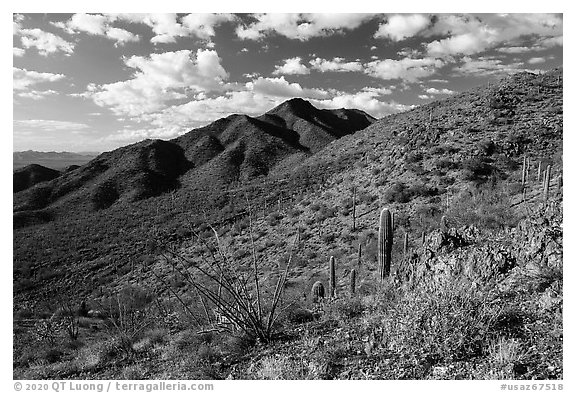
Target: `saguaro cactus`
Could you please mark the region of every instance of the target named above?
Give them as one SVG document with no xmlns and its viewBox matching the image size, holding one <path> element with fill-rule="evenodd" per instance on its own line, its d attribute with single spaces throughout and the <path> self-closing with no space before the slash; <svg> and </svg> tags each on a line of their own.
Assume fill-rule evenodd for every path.
<svg viewBox="0 0 576 393">
<path fill-rule="evenodd" d="M 356 270 L 354 269 L 351 270 L 350 279 L 350 295 L 353 296 L 354 296 L 356 289 Z"/>
<path fill-rule="evenodd" d="M 361 266 L 362 250 L 362 245 L 360 242 L 358 245 L 358 256 L 357 263 L 359 267 Z"/>
<path fill-rule="evenodd" d="M 329 285 L 330 297 L 335 297 L 336 291 L 336 279 L 335 264 L 335 260 L 334 256 L 331 256 L 329 262 L 329 267 L 330 271 L 329 276 Z"/>
<path fill-rule="evenodd" d="M 537 176 L 537 180 L 538 184 L 540 182 L 541 174 L 541 170 L 542 162 L 540 161 L 538 165 Z"/>
<path fill-rule="evenodd" d="M 421 239 L 422 245 L 424 245 L 426 241 L 426 233 L 424 230 L 422 233 Z"/>
<path fill-rule="evenodd" d="M 527 167 L 527 160 L 525 155 L 523 160 L 522 175 L 522 186 L 524 187 L 526 183 Z"/>
<path fill-rule="evenodd" d="M 392 217 L 390 212 L 386 207 L 381 211 L 380 218 L 378 244 L 378 265 L 380 280 L 384 280 L 384 278 L 388 277 L 390 273 L 393 240 Z"/>
<path fill-rule="evenodd" d="M 407 231 L 404 235 L 404 242 L 403 249 L 405 256 L 408 252 L 408 234 Z"/>
<path fill-rule="evenodd" d="M 312 298 L 315 303 L 325 298 L 325 290 L 324 286 L 321 281 L 317 281 L 313 284 L 312 289 Z"/>
</svg>

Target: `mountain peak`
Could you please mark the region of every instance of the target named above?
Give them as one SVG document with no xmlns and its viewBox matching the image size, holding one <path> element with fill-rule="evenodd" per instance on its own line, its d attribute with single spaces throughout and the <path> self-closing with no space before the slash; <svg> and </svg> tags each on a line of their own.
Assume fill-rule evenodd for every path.
<svg viewBox="0 0 576 393">
<path fill-rule="evenodd" d="M 310 102 L 301 98 L 297 97 L 298 98 L 293 98 L 286 101 L 274 108 L 268 112 L 274 112 L 286 110 L 289 110 L 296 113 L 315 111 L 319 109 L 313 106 Z"/>
</svg>

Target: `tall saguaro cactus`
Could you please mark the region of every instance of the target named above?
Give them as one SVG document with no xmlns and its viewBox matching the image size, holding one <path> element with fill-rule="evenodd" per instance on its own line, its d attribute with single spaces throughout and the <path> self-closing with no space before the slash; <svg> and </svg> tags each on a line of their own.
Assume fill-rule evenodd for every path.
<svg viewBox="0 0 576 393">
<path fill-rule="evenodd" d="M 334 256 L 331 256 L 329 262 L 330 273 L 329 280 L 329 294 L 331 298 L 335 297 L 336 291 L 336 279 L 335 264 L 335 260 Z"/>
<path fill-rule="evenodd" d="M 403 249 L 405 255 L 409 254 L 408 253 L 408 249 L 409 239 L 408 232 L 405 232 L 404 236 L 404 240 Z"/>
<path fill-rule="evenodd" d="M 354 269 L 351 270 L 350 279 L 350 295 L 353 297 L 356 291 L 356 270 Z"/>
<path fill-rule="evenodd" d="M 523 160 L 522 175 L 522 187 L 524 187 L 526 183 L 527 167 L 527 160 L 525 155 Z"/>
<path fill-rule="evenodd" d="M 378 265 L 380 280 L 384 280 L 384 278 L 388 277 L 390 273 L 393 240 L 392 217 L 390 211 L 385 207 L 381 212 L 379 226 L 378 249 Z"/>
<path fill-rule="evenodd" d="M 537 176 L 537 183 L 541 182 L 540 181 L 541 176 L 541 172 L 542 162 L 540 161 L 538 165 Z"/>
<path fill-rule="evenodd" d="M 358 245 L 358 250 L 357 257 L 358 259 L 357 262 L 359 268 L 361 266 L 362 256 L 362 245 L 360 242 Z"/>
</svg>

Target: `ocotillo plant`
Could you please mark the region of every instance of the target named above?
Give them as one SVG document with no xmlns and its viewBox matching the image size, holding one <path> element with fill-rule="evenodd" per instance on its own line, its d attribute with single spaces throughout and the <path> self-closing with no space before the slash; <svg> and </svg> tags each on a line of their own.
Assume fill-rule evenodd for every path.
<svg viewBox="0 0 576 393">
<path fill-rule="evenodd" d="M 549 192 L 550 178 L 551 168 L 549 164 L 546 169 L 544 183 L 544 201 L 547 201 Z"/>
<path fill-rule="evenodd" d="M 443 215 L 441 218 L 441 228 L 443 231 L 447 231 L 449 229 L 447 220 L 446 216 Z"/>
<path fill-rule="evenodd" d="M 325 291 L 324 286 L 321 281 L 317 281 L 313 284 L 312 289 L 312 299 L 314 303 L 315 303 L 325 298 Z"/>
<path fill-rule="evenodd" d="M 331 298 L 335 297 L 336 291 L 336 279 L 335 264 L 335 260 L 334 256 L 331 256 L 329 262 L 329 270 L 330 268 L 329 277 L 329 286 L 330 296 Z"/>
<path fill-rule="evenodd" d="M 392 216 L 389 209 L 385 208 L 381 211 L 380 218 L 378 244 L 378 265 L 380 281 L 389 276 L 390 272 L 393 240 Z"/>
<path fill-rule="evenodd" d="M 354 296 L 356 289 L 356 270 L 354 269 L 351 270 L 350 279 L 350 295 L 353 296 Z"/>
<path fill-rule="evenodd" d="M 353 221 L 352 226 L 352 230 L 355 231 L 356 229 L 356 187 L 353 188 L 352 207 L 352 219 Z"/>
<path fill-rule="evenodd" d="M 557 195 L 561 194 L 561 192 L 563 185 L 563 176 L 561 173 L 558 177 L 557 188 Z"/>
</svg>

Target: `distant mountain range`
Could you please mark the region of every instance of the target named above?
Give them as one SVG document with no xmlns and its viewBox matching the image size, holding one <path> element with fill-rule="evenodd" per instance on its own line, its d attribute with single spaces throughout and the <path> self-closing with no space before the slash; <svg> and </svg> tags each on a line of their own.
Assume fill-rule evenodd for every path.
<svg viewBox="0 0 576 393">
<path fill-rule="evenodd" d="M 82 152 L 78 153 L 68 152 L 44 152 L 29 150 L 27 151 L 13 152 L 13 168 L 14 170 L 33 164 L 41 165 L 52 169 L 61 170 L 71 165 L 82 165 L 88 162 L 100 153 L 94 152 Z"/>
</svg>

